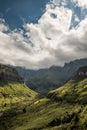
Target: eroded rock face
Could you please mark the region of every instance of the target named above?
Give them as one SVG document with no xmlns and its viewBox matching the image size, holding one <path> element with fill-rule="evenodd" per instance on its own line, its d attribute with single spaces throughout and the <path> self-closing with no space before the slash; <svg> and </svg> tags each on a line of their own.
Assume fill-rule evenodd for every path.
<svg viewBox="0 0 87 130">
<path fill-rule="evenodd" d="M 80 67 L 77 71 L 74 77 L 72 77 L 76 80 L 80 80 L 86 78 L 87 78 L 87 66 L 82 66 L 84 67 Z"/>
<path fill-rule="evenodd" d="M 19 76 L 18 72 L 13 68 L 0 64 L 0 81 L 11 81 L 23 83 L 23 79 Z"/>
<path fill-rule="evenodd" d="M 83 66 L 85 67 L 80 67 L 77 72 L 77 75 L 81 77 L 87 77 L 87 66 Z"/>
</svg>

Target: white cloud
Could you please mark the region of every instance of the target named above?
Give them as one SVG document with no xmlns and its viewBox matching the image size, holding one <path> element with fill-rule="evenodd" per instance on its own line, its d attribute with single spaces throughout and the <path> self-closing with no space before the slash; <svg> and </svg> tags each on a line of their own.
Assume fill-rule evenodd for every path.
<svg viewBox="0 0 87 130">
<path fill-rule="evenodd" d="M 8 26 L 5 25 L 5 20 L 1 18 L 0 19 L 0 31 L 4 32 L 2 31 L 8 31 Z"/>
<path fill-rule="evenodd" d="M 74 0 L 72 1 L 77 2 L 78 6 L 87 8 L 87 0 Z"/>
<path fill-rule="evenodd" d="M 60 3 L 63 7 L 63 5 L 67 5 L 67 2 L 76 2 L 74 3 L 79 4 L 77 5 L 83 8 L 87 8 L 87 0 L 52 0 L 51 2 L 55 5 L 60 5 Z"/>
<path fill-rule="evenodd" d="M 58 43 L 57 39 L 58 40 L 61 38 L 62 32 L 67 32 L 69 29 L 71 21 L 72 13 L 71 11 L 62 7 L 60 8 L 56 7 L 55 9 L 47 8 L 47 11 L 46 12 L 41 18 L 38 22 L 38 24 L 26 24 L 25 27 L 26 30 L 29 30 L 29 32 L 27 32 L 27 34 L 34 45 L 36 47 L 39 49 L 43 48 L 43 47 L 45 48 L 49 46 L 53 48 L 57 47 L 54 45 L 58 44 Z M 50 15 L 52 14 L 55 14 L 56 16 L 56 18 L 54 18 Z"/>
<path fill-rule="evenodd" d="M 79 58 L 83 58 L 87 57 L 87 42 L 86 44 L 87 38 L 87 19 L 85 18 L 75 29 L 69 30 L 71 23 L 72 15 L 72 11 L 69 9 L 62 7 L 64 6 L 59 7 L 57 6 L 53 8 L 52 9 L 50 4 L 47 4 L 46 8 L 46 12 L 42 15 L 37 24 L 30 24 L 28 23 L 24 25 L 25 33 L 24 31 L 20 29 L 21 30 L 16 29 L 12 31 L 9 28 L 5 23 L 5 21 L 1 19 L 0 24 L 0 62 L 7 64 L 26 66 L 28 68 L 30 68 L 35 69 L 48 67 L 52 65 L 63 65 L 65 61 L 66 62 L 75 59 Z M 79 18 L 78 20 L 76 16 L 76 21 L 79 21 Z"/>
</svg>

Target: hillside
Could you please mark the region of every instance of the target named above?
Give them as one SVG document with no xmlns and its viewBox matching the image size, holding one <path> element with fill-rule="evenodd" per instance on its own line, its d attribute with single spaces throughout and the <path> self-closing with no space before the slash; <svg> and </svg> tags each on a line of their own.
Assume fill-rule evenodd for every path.
<svg viewBox="0 0 87 130">
<path fill-rule="evenodd" d="M 20 74 L 23 78 L 25 78 L 27 85 L 31 87 L 31 89 L 32 89 L 42 94 L 42 95 L 46 94 L 51 90 L 57 88 L 57 87 L 62 85 L 72 77 L 72 76 L 79 67 L 87 65 L 87 59 L 81 59 L 73 61 L 72 61 L 68 63 L 66 63 L 63 67 L 57 66 L 53 66 L 47 69 L 33 70 L 31 70 L 19 67 L 16 67 L 16 69 Z"/>
<path fill-rule="evenodd" d="M 87 103 L 87 66 L 83 67 L 80 67 L 70 81 L 69 80 L 66 84 L 59 88 L 55 90 L 49 92 L 51 93 L 48 94 L 48 98 L 49 98 L 53 99 L 51 100 L 64 101 L 68 103 L 78 103 L 83 105 Z"/>
<path fill-rule="evenodd" d="M 34 99 L 37 94 L 37 93 L 27 87 L 24 83 L 23 79 L 21 78 L 16 70 L 10 67 L 0 64 L 0 111 L 3 111 L 9 109 L 14 106 L 15 106 L 21 102 L 25 100 L 32 101 L 30 100 Z"/>
<path fill-rule="evenodd" d="M 26 111 L 27 109 L 26 113 L 22 114 L 18 114 L 11 119 L 11 118 L 8 113 L 7 117 L 4 117 L 4 124 L 6 128 L 9 128 L 6 130 L 87 130 L 87 78 L 86 73 L 87 67 L 81 67 L 81 68 L 77 70 L 75 74 L 72 78 L 72 79 L 67 82 L 66 84 L 59 88 L 55 90 L 49 92 L 47 97 L 39 99 L 29 106 L 27 106 Z M 85 72 L 85 76 L 81 73 Z M 2 122 L 2 118 L 0 118 L 0 122 Z M 3 126 L 2 123 L 1 126 Z"/>
</svg>

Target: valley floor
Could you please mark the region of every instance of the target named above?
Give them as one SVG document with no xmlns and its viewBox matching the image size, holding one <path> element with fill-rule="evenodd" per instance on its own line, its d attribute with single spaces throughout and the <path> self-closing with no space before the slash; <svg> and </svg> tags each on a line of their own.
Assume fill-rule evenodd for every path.
<svg viewBox="0 0 87 130">
<path fill-rule="evenodd" d="M 87 126 L 87 105 L 83 106 L 76 104 L 70 104 L 54 102 L 49 99 L 45 98 L 35 101 L 31 106 L 30 104 L 25 107 L 26 112 L 25 110 L 24 112 L 22 108 L 18 110 L 18 109 L 8 111 L 7 116 L 6 114 L 1 117 L 0 118 L 0 130 L 86 130 Z"/>
<path fill-rule="evenodd" d="M 4 111 L 0 118 L 0 130 L 87 130 L 87 78 L 80 80 L 71 80 L 61 87 L 57 89 L 50 92 L 49 93 L 46 98 L 37 98 L 33 100 L 30 103 L 30 100 L 23 101 L 18 104 L 17 103 L 15 107 L 12 106 L 12 108 L 6 111 Z M 29 99 L 28 97 L 27 99 Z"/>
</svg>

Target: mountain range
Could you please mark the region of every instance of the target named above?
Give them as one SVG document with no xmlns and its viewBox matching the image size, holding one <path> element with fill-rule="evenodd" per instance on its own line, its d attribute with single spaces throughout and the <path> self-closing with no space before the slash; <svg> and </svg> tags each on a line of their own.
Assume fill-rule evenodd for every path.
<svg viewBox="0 0 87 130">
<path fill-rule="evenodd" d="M 68 81 L 76 71 L 79 67 L 84 66 L 86 66 L 87 64 L 87 58 L 83 59 L 80 59 L 72 61 L 68 63 L 65 63 L 63 67 L 59 66 L 53 66 L 47 69 L 32 70 L 20 67 L 15 67 L 15 68 L 18 72 L 25 80 L 26 84 L 32 89 L 43 95 L 45 95 L 51 90 L 61 86 L 62 85 Z"/>
<path fill-rule="evenodd" d="M 87 128 L 87 74 L 87 66 L 83 66 L 78 69 L 69 81 L 59 88 L 56 89 L 49 92 L 47 96 L 43 98 L 40 98 L 35 101 L 31 104 L 26 106 L 26 112 L 24 113 L 20 113 L 16 110 L 14 110 L 13 113 L 16 111 L 18 112 L 12 116 L 14 117 L 12 117 L 10 112 L 8 111 L 7 115 L 2 115 L 4 116 L 0 117 L 0 124 L 1 130 L 86 130 Z M 10 111 L 12 111 L 11 109 Z"/>
</svg>

